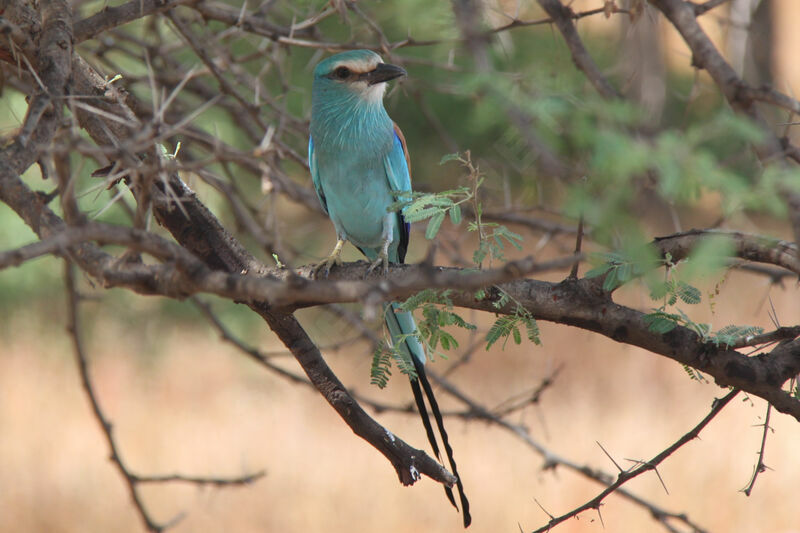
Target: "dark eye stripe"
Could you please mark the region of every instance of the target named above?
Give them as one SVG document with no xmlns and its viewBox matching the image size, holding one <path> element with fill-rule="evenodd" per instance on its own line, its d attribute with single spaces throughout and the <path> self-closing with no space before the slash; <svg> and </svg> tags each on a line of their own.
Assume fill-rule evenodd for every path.
<svg viewBox="0 0 800 533">
<path fill-rule="evenodd" d="M 344 66 L 340 66 L 335 69 L 332 74 L 334 78 L 340 79 L 344 79 L 348 78 L 351 74 L 351 70 Z"/>
</svg>

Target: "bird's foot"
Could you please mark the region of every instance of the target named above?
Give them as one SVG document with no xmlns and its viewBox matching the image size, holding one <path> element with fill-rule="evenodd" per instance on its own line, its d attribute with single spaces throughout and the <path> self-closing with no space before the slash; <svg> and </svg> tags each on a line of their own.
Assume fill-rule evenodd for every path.
<svg viewBox="0 0 800 533">
<path fill-rule="evenodd" d="M 342 264 L 341 256 L 342 248 L 344 244 L 344 240 L 338 240 L 334 249 L 326 259 L 314 265 L 311 270 L 311 277 L 315 278 L 315 279 L 320 277 L 320 273 L 322 273 L 322 277 L 327 278 L 330 272 L 332 266 Z"/>
<path fill-rule="evenodd" d="M 388 250 L 382 250 L 377 259 L 371 263 L 365 274 L 365 277 L 369 276 L 372 272 L 376 270 L 377 268 L 382 267 L 382 274 L 387 276 L 389 263 L 388 254 Z"/>
</svg>

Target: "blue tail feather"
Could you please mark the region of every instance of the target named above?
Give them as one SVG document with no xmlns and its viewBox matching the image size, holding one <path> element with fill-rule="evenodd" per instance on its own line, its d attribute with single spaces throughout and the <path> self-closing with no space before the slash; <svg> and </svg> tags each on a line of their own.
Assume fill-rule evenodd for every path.
<svg viewBox="0 0 800 533">
<path fill-rule="evenodd" d="M 423 347 L 417 338 L 409 335 L 417 329 L 411 313 L 399 311 L 396 302 L 384 305 L 384 312 L 385 322 L 392 338 L 392 342 L 407 354 L 413 363 L 418 379 L 411 379 L 411 386 L 415 401 L 426 431 L 427 436 L 436 457 L 441 461 L 439 446 L 436 440 L 423 397 L 424 392 L 434 416 L 449 463 L 453 473 L 457 480 L 456 484 L 462 508 L 464 527 L 468 527 L 472 521 L 469 512 L 469 503 L 466 497 L 446 431 L 444 427 L 442 415 L 425 371 L 426 354 Z M 445 485 L 445 492 L 450 502 L 458 509 L 451 489 Z"/>
</svg>

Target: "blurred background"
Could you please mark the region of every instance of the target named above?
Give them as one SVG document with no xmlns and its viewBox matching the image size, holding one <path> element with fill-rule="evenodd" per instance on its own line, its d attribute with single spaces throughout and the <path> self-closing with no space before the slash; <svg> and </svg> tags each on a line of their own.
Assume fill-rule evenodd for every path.
<svg viewBox="0 0 800 533">
<path fill-rule="evenodd" d="M 480 199 L 488 218 L 524 236 L 522 250 L 507 247 L 505 259 L 535 254 L 541 260 L 570 252 L 578 213 L 585 214 L 591 251 L 618 249 L 692 227 L 720 227 L 793 240 L 777 184 L 798 177 L 761 165 L 746 147 L 760 136 L 756 127 L 730 114 L 709 77 L 691 68 L 691 54 L 673 28 L 650 6 L 634 0 L 614 4 L 634 14 L 591 15 L 575 22 L 594 60 L 628 99 L 615 103 L 602 100 L 575 67 L 559 33 L 547 23 L 494 33 L 485 43 L 486 64 L 458 43 L 459 25 L 447 2 L 357 2 L 344 17 L 326 1 L 277 1 L 259 6 L 232 2 L 224 6 L 287 27 L 307 20 L 312 31 L 296 39 L 320 43 L 402 43 L 385 60 L 404 65 L 410 77 L 390 88 L 386 106 L 409 140 L 415 190 L 436 191 L 468 184 L 464 169 L 454 162 L 438 164 L 444 155 L 468 150 L 485 177 Z M 437 484 L 427 479 L 404 489 L 383 457 L 352 433 L 316 391 L 270 371 L 224 340 L 195 301 L 177 301 L 100 288 L 85 276 L 78 281 L 87 299 L 81 308 L 91 376 L 126 463 L 134 473 L 229 477 L 264 470 L 266 476 L 245 487 L 217 488 L 175 483 L 143 487 L 144 502 L 158 521 L 178 520 L 173 531 L 458 531 L 461 523 Z M 81 386 L 66 326 L 66 307 L 60 260 L 45 258 L 0 273 L 0 532 L 143 531 Z M 598 443 L 623 467 L 651 458 L 697 424 L 726 390 L 691 377 L 675 362 L 574 328 L 540 322 L 542 346 L 499 342 L 488 352 L 482 347 L 493 318 L 467 311 L 460 314 L 480 328 L 475 332 L 454 332 L 461 345 L 431 367 L 489 410 L 518 395 L 528 395 L 553 376 L 539 399 L 507 416 L 509 422 L 529 429 L 531 438 L 566 460 L 614 474 L 615 468 Z M 263 106 L 250 124 L 225 107 L 231 94 L 193 120 L 194 133 L 178 131 L 163 140 L 164 149 L 186 165 L 181 176 L 247 247 L 265 261 L 297 266 L 321 259 L 335 242 L 331 224 L 316 208 L 304 162 L 312 66 L 328 53 L 319 47 L 281 43 L 179 8 L 176 17 L 198 36 L 244 97 Z M 766 470 L 749 497 L 743 494 L 757 460 L 766 409 L 764 401 L 740 395 L 701 435 L 659 466 L 659 476 L 644 474 L 626 488 L 666 511 L 685 514 L 706 532 L 797 532 L 800 522 L 791 494 L 799 476 L 800 424 L 773 412 L 766 447 Z M 472 509 L 472 531 L 530 531 L 598 494 L 603 487 L 564 467 L 543 471 L 544 458 L 510 431 L 479 421 L 450 417 L 446 422 Z M 152 16 L 78 44 L 77 51 L 141 102 L 144 117 L 177 86 L 182 91 L 170 111 L 183 116 L 210 99 L 207 87 L 217 88 L 212 68 L 199 61 L 174 21 Z M 753 85 L 769 84 L 791 96 L 800 92 L 799 3 L 795 0 L 730 1 L 702 16 L 701 23 L 731 64 Z M 709 269 L 692 278 L 704 301 L 684 310 L 716 330 L 730 323 L 771 327 L 798 323 L 800 307 L 796 282 L 740 270 Z M 378 402 L 405 407 L 412 401 L 405 378 L 396 371 L 386 390 L 370 385 L 372 343 L 361 335 L 360 305 L 299 311 L 298 315 L 337 374 L 349 388 Z M 98 220 L 129 224 L 134 200 L 121 184 L 108 189 L 89 174 L 107 161 L 77 152 L 73 164 L 81 208 Z M 234 336 L 294 373 L 301 370 L 256 315 L 245 308 L 210 296 L 200 298 Z M 643 508 L 612 494 L 598 512 L 587 512 L 557 527 L 562 532 L 666 530 Z M 437 237 L 436 263 L 470 266 L 475 235 L 447 221 Z M 545 17 L 534 2 L 485 2 L 478 26 L 486 29 Z M 6 67 L 0 126 L 6 136 L 17 130 L 26 111 L 26 83 Z M 414 413 L 376 413 L 378 421 L 415 447 L 426 448 L 423 429 Z M 0 250 L 33 242 L 36 237 L 6 205 L 0 205 Z M 641 285 L 618 290 L 614 300 L 644 310 L 656 307 Z M 791 116 L 764 108 L 774 130 L 799 140 Z M 421 261 L 431 244 L 416 224 L 408 261 Z M 78 19 L 100 11 L 105 2 L 74 2 Z M 24 177 L 35 189 L 52 190 L 36 166 Z M 601 0 L 576 0 L 568 5 L 576 12 L 604 7 Z M 209 137 L 252 159 L 223 157 Z M 464 407 L 441 390 L 439 400 L 449 412 Z M 358 251 L 348 247 L 345 260 L 358 260 Z M 522 224 L 502 216 L 521 213 Z M 557 282 L 567 273 L 544 276 Z M 365 324 L 380 335 L 379 323 Z M 658 168 L 658 179 L 643 171 Z"/>
</svg>

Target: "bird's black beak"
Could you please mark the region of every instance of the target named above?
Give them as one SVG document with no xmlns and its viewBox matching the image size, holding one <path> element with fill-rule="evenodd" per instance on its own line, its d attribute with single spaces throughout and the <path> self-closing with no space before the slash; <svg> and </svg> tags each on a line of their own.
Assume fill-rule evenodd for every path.
<svg viewBox="0 0 800 533">
<path fill-rule="evenodd" d="M 379 63 L 375 69 L 363 75 L 364 79 L 371 85 L 392 80 L 402 76 L 406 76 L 407 72 L 401 67 L 384 63 Z"/>
</svg>

